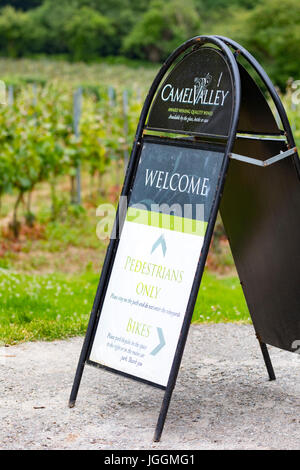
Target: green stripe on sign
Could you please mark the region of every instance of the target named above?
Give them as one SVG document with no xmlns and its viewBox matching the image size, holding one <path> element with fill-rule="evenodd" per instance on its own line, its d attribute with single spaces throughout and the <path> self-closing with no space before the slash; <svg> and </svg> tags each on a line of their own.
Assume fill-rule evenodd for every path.
<svg viewBox="0 0 300 470">
<path fill-rule="evenodd" d="M 133 207 L 129 207 L 127 213 L 126 220 L 130 222 L 146 225 L 154 227 L 161 228 L 183 233 L 191 234 L 204 237 L 207 226 L 207 222 L 167 214 L 151 211 L 144 210 Z"/>
</svg>

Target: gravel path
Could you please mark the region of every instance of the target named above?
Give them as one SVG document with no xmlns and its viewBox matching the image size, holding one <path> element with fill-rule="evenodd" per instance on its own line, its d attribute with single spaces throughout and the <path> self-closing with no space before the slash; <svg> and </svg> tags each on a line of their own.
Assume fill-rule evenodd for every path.
<svg viewBox="0 0 300 470">
<path fill-rule="evenodd" d="M 76 405 L 71 411 L 67 406 L 68 399 L 83 338 L 47 343 L 27 343 L 12 347 L 0 349 L 0 448 L 7 449 L 193 449 L 300 449 L 300 375 L 300 356 L 270 347 L 270 352 L 278 381 L 269 382 L 259 347 L 251 326 L 245 325 L 192 325 L 181 369 L 173 396 L 161 442 L 153 444 L 152 438 L 163 395 L 162 391 L 86 366 Z"/>
</svg>

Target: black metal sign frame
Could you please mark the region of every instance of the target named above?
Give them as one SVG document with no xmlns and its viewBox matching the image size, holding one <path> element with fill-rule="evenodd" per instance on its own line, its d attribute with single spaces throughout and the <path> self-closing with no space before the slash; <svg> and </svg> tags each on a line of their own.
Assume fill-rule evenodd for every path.
<svg viewBox="0 0 300 470">
<path fill-rule="evenodd" d="M 142 139 L 142 143 L 141 148 L 143 148 L 143 144 L 146 143 L 167 146 L 177 149 L 187 148 L 186 149 L 214 151 L 220 153 L 224 153 L 225 148 L 223 143 L 214 143 L 196 142 L 186 139 L 179 139 L 167 137 L 160 137 L 149 135 L 145 135 Z M 96 332 L 101 314 L 100 310 L 95 322 L 92 335 L 91 337 L 85 363 L 100 369 L 104 369 L 108 371 L 146 384 L 166 391 L 167 387 L 158 384 L 154 382 L 143 379 L 137 376 L 132 375 L 110 367 L 106 365 L 100 364 L 90 359 L 91 350 L 94 342 Z M 133 187 L 136 179 L 136 172 L 132 179 L 131 187 Z M 130 195 L 128 198 L 127 205 L 130 206 Z M 139 152 L 138 159 L 140 156 Z"/>
<path fill-rule="evenodd" d="M 127 170 L 121 195 L 128 197 L 131 191 L 135 176 L 143 142 L 143 135 L 146 129 L 146 120 L 155 97 L 164 77 L 179 57 L 186 56 L 187 51 L 195 50 L 212 45 L 225 60 L 230 71 L 233 85 L 233 99 L 232 113 L 227 140 L 211 139 L 211 135 L 204 136 L 199 133 L 199 138 L 207 142 L 224 145 L 224 158 L 217 188 L 203 244 L 190 294 L 188 303 L 170 373 L 169 379 L 166 387 L 161 387 L 164 391 L 164 396 L 154 436 L 154 441 L 160 440 L 172 394 L 174 389 L 186 342 L 196 300 L 202 277 L 220 203 L 237 133 L 240 114 L 241 98 L 241 86 L 240 73 L 237 61 L 238 54 L 242 54 L 262 79 L 270 93 L 282 121 L 289 148 L 296 147 L 285 111 L 274 87 L 264 71 L 251 55 L 244 49 L 236 43 L 227 38 L 215 36 L 198 36 L 189 40 L 174 51 L 161 68 L 153 82 L 145 101 L 140 117 L 129 163 Z M 69 407 L 74 407 L 82 376 L 84 366 L 88 361 L 97 325 L 103 304 L 117 249 L 119 237 L 126 214 L 126 208 L 119 206 L 117 212 L 114 228 L 117 237 L 111 240 L 108 247 L 89 322 L 78 364 L 69 402 Z M 274 380 L 275 376 L 266 345 L 257 335 L 268 372 L 270 380 Z M 295 152 L 292 157 L 300 176 L 300 169 L 298 156 Z M 169 139 L 175 146 L 177 139 Z M 113 371 L 127 377 L 128 375 L 117 371 Z"/>
</svg>

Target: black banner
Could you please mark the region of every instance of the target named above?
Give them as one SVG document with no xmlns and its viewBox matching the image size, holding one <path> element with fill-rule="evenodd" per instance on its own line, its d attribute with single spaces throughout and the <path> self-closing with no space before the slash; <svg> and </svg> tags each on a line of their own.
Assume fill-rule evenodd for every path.
<svg viewBox="0 0 300 470">
<path fill-rule="evenodd" d="M 202 48 L 189 54 L 178 63 L 165 80 L 157 94 L 148 119 L 147 128 L 157 130 L 187 134 L 203 134 L 227 137 L 229 132 L 231 120 L 233 102 L 232 97 L 232 80 L 230 70 L 224 57 L 220 51 L 207 47 Z"/>
</svg>

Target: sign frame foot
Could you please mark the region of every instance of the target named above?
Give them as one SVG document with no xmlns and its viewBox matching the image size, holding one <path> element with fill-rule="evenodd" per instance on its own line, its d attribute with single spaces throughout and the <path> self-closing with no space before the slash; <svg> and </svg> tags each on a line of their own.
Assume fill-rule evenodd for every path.
<svg viewBox="0 0 300 470">
<path fill-rule="evenodd" d="M 156 442 L 160 442 L 161 436 L 164 428 L 165 422 L 173 392 L 173 388 L 171 389 L 167 387 L 164 396 L 159 415 L 157 423 L 154 434 L 153 441 Z"/>
<path fill-rule="evenodd" d="M 77 368 L 72 388 L 68 404 L 69 409 L 70 408 L 74 408 L 75 406 L 76 401 L 82 377 L 85 364 L 86 356 L 85 344 L 82 349 L 81 355 L 79 359 Z"/>
<path fill-rule="evenodd" d="M 70 396 L 68 404 L 69 408 L 74 408 L 76 401 L 84 369 L 85 364 L 88 356 L 89 347 L 92 335 L 96 317 L 99 305 L 99 296 L 101 280 L 99 286 L 96 296 L 93 308 L 91 314 L 86 334 L 82 348 L 77 367 Z"/>
<path fill-rule="evenodd" d="M 269 377 L 269 381 L 273 381 L 276 380 L 275 372 L 274 371 L 270 356 L 268 350 L 267 345 L 263 342 L 259 340 L 258 339 L 262 353 L 267 370 Z"/>
</svg>

